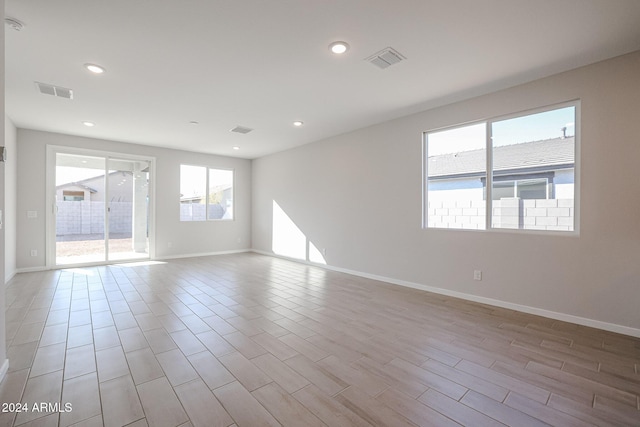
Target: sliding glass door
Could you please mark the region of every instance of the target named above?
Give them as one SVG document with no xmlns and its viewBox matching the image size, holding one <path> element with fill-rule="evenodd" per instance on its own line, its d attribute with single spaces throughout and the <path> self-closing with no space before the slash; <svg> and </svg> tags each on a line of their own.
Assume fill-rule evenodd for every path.
<svg viewBox="0 0 640 427">
<path fill-rule="evenodd" d="M 55 242 L 55 265 L 61 265 L 104 261 L 106 257 L 106 242 L 104 230 L 105 215 L 104 202 L 104 177 L 106 158 L 57 153 L 56 158 L 55 196 L 56 203 Z"/>
<path fill-rule="evenodd" d="M 55 246 L 51 252 L 55 261 L 53 265 L 71 265 L 115 261 L 149 259 L 149 236 L 151 160 L 130 158 L 123 156 L 98 155 L 56 151 L 52 154 L 55 158 L 55 186 L 53 190 L 54 212 Z"/>
<path fill-rule="evenodd" d="M 150 165 L 148 161 L 135 161 L 123 159 L 110 159 L 108 161 L 107 185 L 109 198 L 107 203 L 108 231 L 108 247 L 107 256 L 108 260 L 134 259 L 143 257 L 148 259 L 148 226 L 149 174 Z"/>
</svg>

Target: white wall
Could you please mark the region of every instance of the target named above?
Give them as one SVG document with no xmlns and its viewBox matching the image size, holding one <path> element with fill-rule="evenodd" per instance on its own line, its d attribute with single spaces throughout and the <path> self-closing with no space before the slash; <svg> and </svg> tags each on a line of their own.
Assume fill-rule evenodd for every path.
<svg viewBox="0 0 640 427">
<path fill-rule="evenodd" d="M 491 299 L 500 305 L 527 307 L 533 311 L 564 318 L 580 317 L 583 322 L 640 336 L 640 193 L 637 180 L 640 127 L 640 51 L 628 55 L 462 102 L 437 108 L 259 159 L 253 161 L 253 248 L 271 253 L 273 236 L 272 208 L 274 200 L 319 250 L 326 249 L 325 259 L 330 266 L 441 289 L 446 293 L 461 293 L 474 300 Z M 581 150 L 580 235 L 575 237 L 490 231 L 425 230 L 421 228 L 422 131 L 429 130 L 554 104 L 575 99 L 582 99 Z M 482 282 L 472 281 L 474 268 L 484 271 Z"/>
<path fill-rule="evenodd" d="M 5 137 L 4 145 L 7 150 L 7 159 L 5 163 L 5 209 L 3 212 L 3 219 L 5 231 L 5 282 L 7 282 L 16 274 L 17 219 L 16 215 L 17 197 L 17 158 L 18 154 L 17 149 L 17 130 L 9 118 L 5 115 L 5 127 L 4 131 Z"/>
<path fill-rule="evenodd" d="M 156 157 L 156 258 L 250 249 L 251 162 L 247 160 L 109 141 L 30 130 L 18 129 L 18 198 L 17 202 L 18 224 L 17 269 L 37 269 L 45 266 L 46 189 L 45 185 L 46 145 L 52 145 L 74 147 L 152 157 Z M 235 221 L 179 222 L 180 170 L 181 163 L 231 169 L 235 169 Z M 38 219 L 27 219 L 26 211 L 38 211 Z M 38 257 L 30 257 L 31 249 L 37 249 Z"/>
<path fill-rule="evenodd" d="M 5 295 L 4 286 L 0 288 L 0 381 L 2 380 L 8 367 L 8 360 L 6 357 L 6 340 L 5 313 L 6 309 L 5 304 Z M 4 30 L 0 35 L 0 98 L 4 100 L 5 90 L 4 77 L 5 61 L 4 48 L 5 42 L 4 37 Z M 9 205 L 5 204 L 5 165 L 0 162 L 0 210 L 4 211 L 13 208 Z M 5 278 L 5 262 L 6 258 L 5 241 L 5 228 L 0 229 L 0 277 Z M 4 129 L 0 129 L 0 137 L 4 140 L 0 142 L 0 147 L 5 145 L 5 136 L 4 127 L 5 121 L 0 122 L 0 124 Z M 5 0 L 0 0 L 0 16 L 4 17 L 4 12 Z M 4 105 L 4 101 L 0 105 L 0 116 L 5 116 Z"/>
</svg>

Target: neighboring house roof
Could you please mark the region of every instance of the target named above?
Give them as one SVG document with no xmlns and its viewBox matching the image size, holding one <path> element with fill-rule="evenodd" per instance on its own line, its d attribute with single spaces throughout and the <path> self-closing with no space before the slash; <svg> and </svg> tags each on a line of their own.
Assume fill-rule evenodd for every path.
<svg viewBox="0 0 640 427">
<path fill-rule="evenodd" d="M 508 145 L 494 148 L 493 153 L 493 169 L 502 173 L 500 174 L 546 171 L 574 167 L 574 137 L 566 137 Z M 474 150 L 428 157 L 428 178 L 456 178 L 476 176 L 484 176 L 486 166 L 485 149 Z"/>
<path fill-rule="evenodd" d="M 210 187 L 209 192 L 210 194 L 214 194 L 220 191 L 225 191 L 233 188 L 233 184 L 224 184 L 221 185 Z M 198 195 L 186 196 L 181 193 L 180 196 L 180 202 L 194 201 L 198 201 L 203 199 L 207 196 L 203 195 Z"/>
<path fill-rule="evenodd" d="M 194 202 L 203 200 L 205 196 L 198 196 L 184 197 L 181 195 L 180 201 L 183 202 Z"/>
<path fill-rule="evenodd" d="M 78 181 L 74 182 L 67 183 L 59 185 L 55 188 L 59 189 L 68 186 L 76 186 L 83 187 L 88 189 L 94 193 L 98 191 L 86 185 L 87 183 L 98 180 L 104 182 L 104 175 L 98 175 Z M 110 177 L 117 174 L 123 174 L 133 175 L 132 172 L 126 171 L 113 171 L 106 174 Z"/>
<path fill-rule="evenodd" d="M 82 188 L 89 191 L 91 193 L 97 193 L 97 190 L 93 188 L 86 185 L 82 184 L 79 182 L 70 182 L 72 183 L 68 183 L 60 185 L 55 188 L 60 189 L 62 189 L 70 187 L 75 187 Z"/>
</svg>

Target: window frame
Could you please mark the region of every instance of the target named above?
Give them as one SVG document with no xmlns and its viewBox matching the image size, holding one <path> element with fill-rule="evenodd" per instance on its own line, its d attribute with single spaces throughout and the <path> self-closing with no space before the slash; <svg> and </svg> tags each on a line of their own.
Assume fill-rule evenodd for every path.
<svg viewBox="0 0 640 427">
<path fill-rule="evenodd" d="M 84 201 L 84 192 L 82 191 L 62 190 L 62 194 L 63 200 L 61 201 Z"/>
<path fill-rule="evenodd" d="M 562 236 L 580 236 L 580 230 L 581 158 L 581 99 L 576 99 L 568 101 L 529 109 L 507 114 L 496 116 L 435 128 L 422 132 L 422 229 L 431 231 L 435 230 L 510 233 L 517 233 Z M 558 230 L 542 230 L 502 228 L 492 226 L 493 210 L 493 156 L 492 123 L 543 113 L 569 107 L 574 107 L 574 203 L 573 230 L 566 231 Z M 428 136 L 433 133 L 452 130 L 485 123 L 485 143 L 486 161 L 485 176 L 480 179 L 484 182 L 485 219 L 485 228 L 479 229 L 428 227 L 428 187 L 429 183 L 428 170 Z"/>
<path fill-rule="evenodd" d="M 510 184 L 509 188 L 512 190 L 512 197 L 517 198 L 521 187 L 521 186 L 526 184 L 520 184 L 529 181 L 535 181 L 541 183 L 544 187 L 544 199 L 546 200 L 550 199 L 550 192 L 549 179 L 545 178 L 534 178 L 530 179 L 500 179 L 498 180 L 494 179 L 493 184 L 494 190 L 498 184 Z M 495 194 L 492 189 L 492 199 L 497 201 Z M 527 200 L 522 197 L 519 198 Z"/>
<path fill-rule="evenodd" d="M 546 199 L 551 199 L 555 198 L 555 184 L 554 180 L 555 176 L 555 172 L 543 172 L 539 173 L 509 174 L 499 176 L 498 179 L 493 180 L 494 183 L 507 182 L 513 182 L 535 180 L 545 180 L 547 185 L 546 194 L 547 192 Z M 483 200 L 485 200 L 487 195 L 486 188 L 486 177 L 479 178 L 483 184 Z"/>
<path fill-rule="evenodd" d="M 194 223 L 209 222 L 216 222 L 225 221 L 223 222 L 235 221 L 236 214 L 235 207 L 235 185 L 236 177 L 235 168 L 208 166 L 200 164 L 186 163 L 180 163 L 179 167 L 180 173 L 183 166 L 201 168 L 205 168 L 205 193 L 203 197 L 205 209 L 205 218 L 202 220 L 183 220 L 179 211 L 179 222 L 189 223 L 194 222 Z M 210 181 L 210 170 L 215 170 L 230 171 L 232 183 L 231 191 L 233 196 L 231 202 L 232 218 L 209 218 L 209 213 Z M 179 201 L 179 208 L 182 203 Z M 180 180 L 182 180 L 182 175 L 180 175 Z"/>
</svg>

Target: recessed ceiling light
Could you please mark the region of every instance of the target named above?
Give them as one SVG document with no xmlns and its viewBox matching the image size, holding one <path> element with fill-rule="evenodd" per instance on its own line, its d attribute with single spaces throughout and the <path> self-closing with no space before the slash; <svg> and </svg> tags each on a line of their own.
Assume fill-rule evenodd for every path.
<svg viewBox="0 0 640 427">
<path fill-rule="evenodd" d="M 190 121 L 189 123 L 192 125 L 197 125 L 200 123 L 197 121 Z"/>
<path fill-rule="evenodd" d="M 346 52 L 349 48 L 349 45 L 345 42 L 341 41 L 332 42 L 329 46 L 330 51 L 335 54 L 342 54 Z"/>
<path fill-rule="evenodd" d="M 293 124 L 294 126 L 299 127 L 303 125 L 304 123 L 301 121 L 294 121 Z"/>
<path fill-rule="evenodd" d="M 235 146 L 234 145 L 233 150 L 240 150 L 240 147 L 239 146 Z"/>
<path fill-rule="evenodd" d="M 95 74 L 101 74 L 105 72 L 106 70 L 102 67 L 98 65 L 89 63 L 83 65 L 89 71 Z"/>
<path fill-rule="evenodd" d="M 81 123 L 88 127 L 94 127 L 95 125 L 95 123 L 88 121 L 84 121 Z"/>
</svg>

